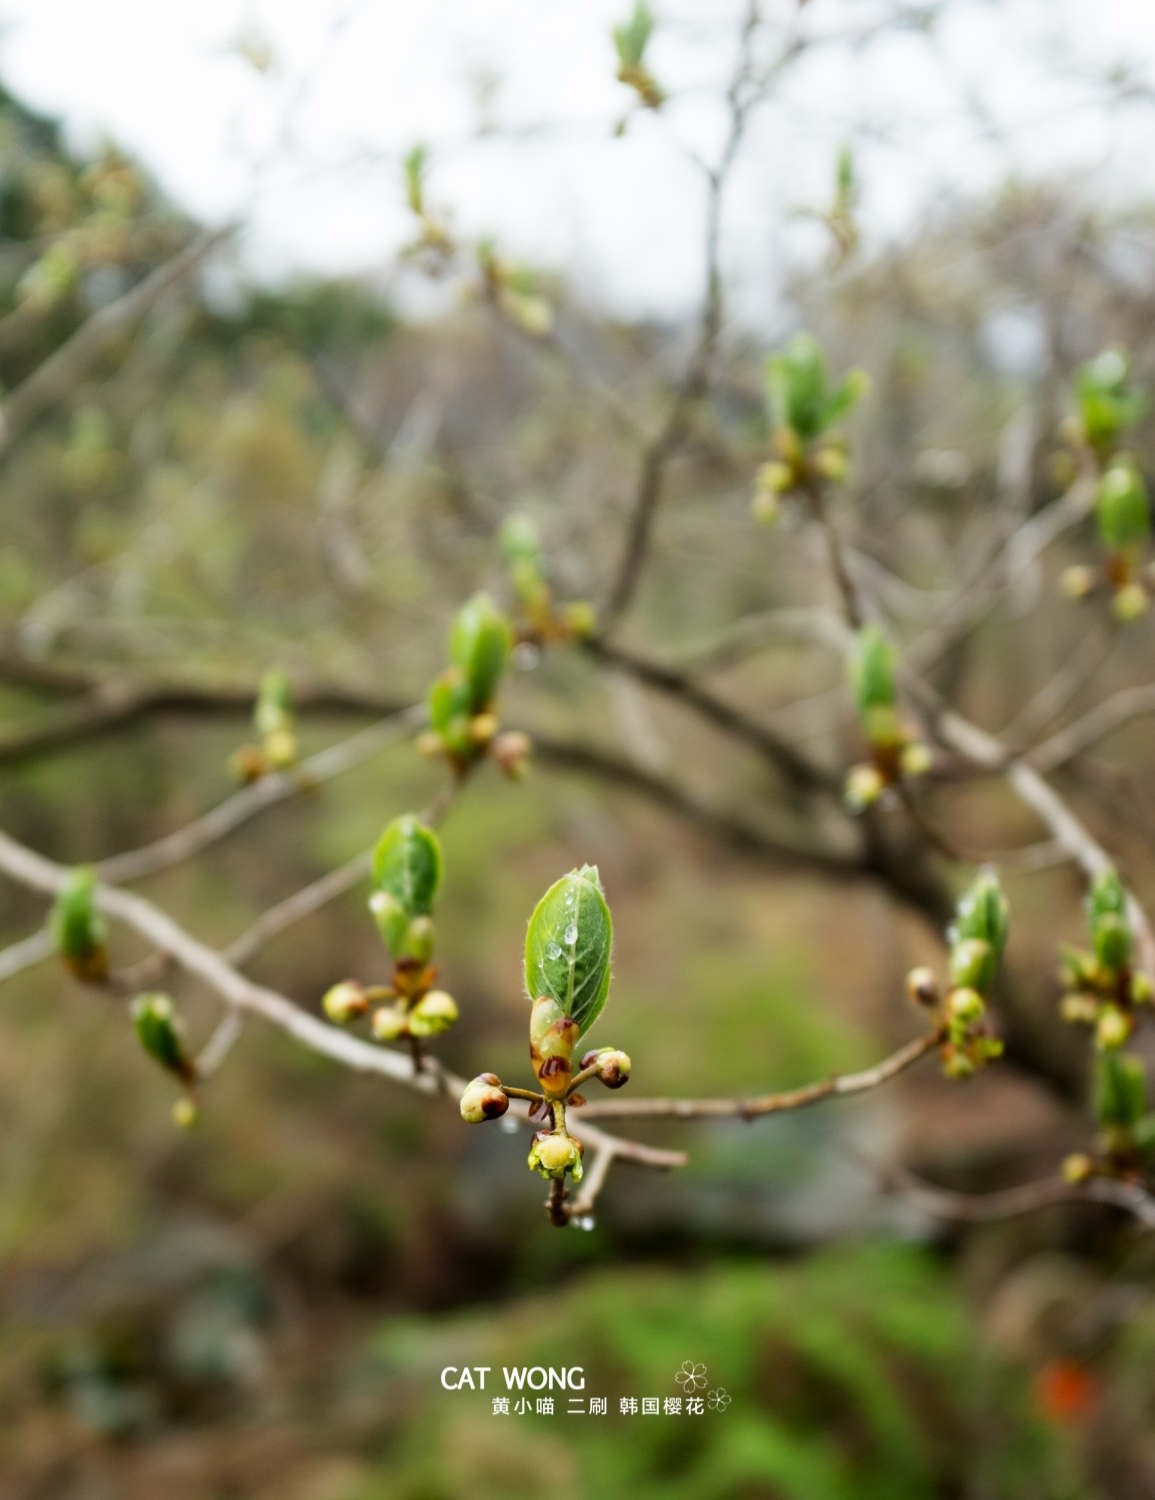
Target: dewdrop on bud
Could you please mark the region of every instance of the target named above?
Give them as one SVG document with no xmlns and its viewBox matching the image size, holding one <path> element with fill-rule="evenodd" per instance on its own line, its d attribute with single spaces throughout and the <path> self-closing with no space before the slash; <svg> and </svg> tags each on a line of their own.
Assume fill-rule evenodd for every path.
<svg viewBox="0 0 1155 1500">
<path fill-rule="evenodd" d="M 885 783 L 881 774 L 874 766 L 864 764 L 853 767 L 847 777 L 844 794 L 844 800 L 849 810 L 856 813 L 864 811 L 878 801 L 883 791 Z"/>
<path fill-rule="evenodd" d="M 933 758 L 929 747 L 920 741 L 912 741 L 902 748 L 900 764 L 903 774 L 909 777 L 918 777 L 927 774 L 932 768 Z"/>
<path fill-rule="evenodd" d="M 460 1103 L 461 1117 L 469 1123 L 481 1123 L 489 1119 L 496 1119 L 506 1114 L 509 1106 L 509 1100 L 500 1087 L 500 1081 L 495 1074 L 483 1074 L 473 1080 L 464 1091 Z"/>
<path fill-rule="evenodd" d="M 582 1149 L 580 1143 L 566 1133 L 540 1131 L 535 1134 L 528 1158 L 528 1165 L 546 1179 L 562 1180 L 568 1171 L 576 1183 L 582 1178 Z"/>
<path fill-rule="evenodd" d="M 1131 1030 L 1131 1021 L 1117 1006 L 1107 1005 L 1100 1011 L 1096 1025 L 1096 1046 L 1101 1050 L 1113 1049 L 1122 1045 L 1127 1039 Z"/>
<path fill-rule="evenodd" d="M 428 1037 L 445 1031 L 458 1019 L 458 1009 L 452 997 L 446 991 L 432 990 L 423 997 L 408 1015 L 409 1031 L 413 1036 Z"/>
<path fill-rule="evenodd" d="M 403 1008 L 397 1005 L 381 1006 L 372 1014 L 372 1029 L 378 1040 L 387 1041 L 395 1040 L 409 1032 L 408 1016 Z"/>
<path fill-rule="evenodd" d="M 1096 571 L 1090 567 L 1083 565 L 1067 567 L 1061 574 L 1060 585 L 1065 595 L 1072 600 L 1082 600 L 1088 597 L 1094 589 L 1096 581 Z"/>
<path fill-rule="evenodd" d="M 194 1100 L 186 1096 L 175 1101 L 172 1107 L 171 1115 L 173 1122 L 177 1127 L 187 1130 L 193 1128 L 199 1121 L 200 1113 L 197 1105 Z"/>
<path fill-rule="evenodd" d="M 955 1019 L 969 1023 L 980 1018 L 985 1012 L 985 1002 L 977 990 L 965 986 L 954 989 L 948 997 L 947 1006 L 950 1015 Z"/>
<path fill-rule="evenodd" d="M 365 1014 L 368 1008 L 368 1001 L 362 986 L 355 981 L 345 981 L 332 986 L 324 995 L 322 1001 L 323 1010 L 330 1021 L 337 1025 L 344 1025 L 355 1017 Z"/>
<path fill-rule="evenodd" d="M 1070 1024 L 1094 1025 L 1098 1017 L 1099 1003 L 1095 996 L 1084 992 L 1066 994 L 1060 1002 L 1060 1014 L 1063 1020 Z"/>
<path fill-rule="evenodd" d="M 1063 1161 L 1061 1170 L 1064 1179 L 1071 1185 L 1076 1185 L 1087 1180 L 1094 1174 L 1095 1166 L 1093 1159 L 1085 1153 L 1074 1153 L 1066 1157 Z"/>
<path fill-rule="evenodd" d="M 905 982 L 907 995 L 912 1002 L 927 1007 L 935 1007 L 939 998 L 939 989 L 937 977 L 931 968 L 923 966 L 912 969 L 907 975 Z"/>
<path fill-rule="evenodd" d="M 1116 619 L 1123 623 L 1129 623 L 1139 618 L 1146 612 L 1149 602 L 1147 592 L 1140 583 L 1129 583 L 1116 592 L 1112 601 L 1112 608 Z"/>
</svg>

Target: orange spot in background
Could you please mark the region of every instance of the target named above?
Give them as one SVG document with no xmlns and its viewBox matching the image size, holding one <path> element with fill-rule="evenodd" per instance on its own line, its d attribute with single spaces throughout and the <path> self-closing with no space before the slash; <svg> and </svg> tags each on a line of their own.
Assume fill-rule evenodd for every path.
<svg viewBox="0 0 1155 1500">
<path fill-rule="evenodd" d="M 1038 1373 L 1035 1382 L 1036 1399 L 1043 1413 L 1052 1421 L 1063 1424 L 1075 1421 L 1085 1414 L 1094 1399 L 1095 1384 L 1089 1369 L 1079 1361 L 1070 1358 L 1050 1360 Z"/>
</svg>

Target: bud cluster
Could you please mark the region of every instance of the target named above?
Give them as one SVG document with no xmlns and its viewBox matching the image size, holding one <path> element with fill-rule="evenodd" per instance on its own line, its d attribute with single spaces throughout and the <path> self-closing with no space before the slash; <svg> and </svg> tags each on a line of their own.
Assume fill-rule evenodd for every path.
<svg viewBox="0 0 1155 1500">
<path fill-rule="evenodd" d="M 995 1036 L 988 1013 L 988 997 L 1005 947 L 1009 916 L 1007 904 L 995 874 L 985 871 L 978 876 L 958 903 L 955 922 L 949 931 L 949 985 L 944 996 L 932 969 L 919 967 L 907 974 L 907 993 L 914 1002 L 929 1009 L 938 1017 L 943 1037 L 942 1054 L 944 1075 L 954 1078 L 969 1078 L 979 1066 L 1002 1055 L 1003 1043 Z"/>
<path fill-rule="evenodd" d="M 558 608 L 546 577 L 537 528 L 529 517 L 519 514 L 510 514 L 501 528 L 501 546 L 509 567 L 519 612 L 515 628 L 516 640 L 534 645 L 564 644 L 591 636 L 596 628 L 596 619 L 592 605 L 580 600 Z"/>
<path fill-rule="evenodd" d="M 756 475 L 752 509 L 756 518 L 769 523 L 778 519 L 782 495 L 815 493 L 825 482 L 844 482 L 848 472 L 848 452 L 845 438 L 834 429 L 836 423 L 851 410 L 868 390 L 869 380 L 863 371 L 852 371 L 837 387 L 829 383 L 824 352 L 814 336 L 801 332 L 791 338 L 782 354 L 769 357 L 766 367 L 766 397 L 773 428 L 775 458 L 761 465 Z"/>
<path fill-rule="evenodd" d="M 1145 1158 L 1155 1147 L 1155 1114 L 1147 1111 L 1146 1067 L 1139 1057 L 1111 1048 L 1097 1056 L 1094 1079 L 1093 1104 L 1099 1131 L 1096 1154 L 1078 1153 L 1066 1157 L 1062 1171 L 1069 1182 L 1078 1183 L 1095 1175 L 1137 1181 Z"/>
<path fill-rule="evenodd" d="M 1084 599 L 1103 587 L 1111 592 L 1113 613 L 1120 622 L 1133 621 L 1145 612 L 1155 587 L 1155 572 L 1143 563 L 1151 530 L 1150 504 L 1146 483 L 1133 455 L 1118 448 L 1119 439 L 1138 421 L 1146 405 L 1146 393 L 1130 384 L 1127 351 L 1115 346 L 1080 368 L 1075 379 L 1079 415 L 1071 425 L 1070 437 L 1090 453 L 1100 472 L 1094 499 L 1095 520 L 1107 561 L 1100 567 L 1077 565 L 1063 571 L 1062 588 L 1071 598 Z"/>
<path fill-rule="evenodd" d="M 298 745 L 294 729 L 291 686 L 285 673 L 280 668 L 274 667 L 265 672 L 260 683 L 252 722 L 261 742 L 257 745 L 247 744 L 238 748 L 230 758 L 229 768 L 237 778 L 247 783 L 273 772 L 287 769 L 297 762 Z"/>
<path fill-rule="evenodd" d="M 900 718 L 894 674 L 895 650 L 876 626 L 868 625 L 858 632 L 848 660 L 848 674 L 861 726 L 870 745 L 871 761 L 851 767 L 843 793 L 849 809 L 859 813 L 879 800 L 886 790 L 905 778 L 924 775 L 932 765 L 931 751 Z"/>
<path fill-rule="evenodd" d="M 372 893 L 368 905 L 395 964 L 390 985 L 364 986 L 354 980 L 345 980 L 327 990 L 321 1005 L 333 1024 L 344 1025 L 372 1011 L 371 1026 L 378 1040 L 409 1040 L 418 1056 L 421 1041 L 447 1030 L 458 1017 L 457 1004 L 447 992 L 434 988 L 439 969 L 431 963 L 435 937 L 432 909 L 441 874 L 441 853 L 435 834 L 411 814 L 393 820 L 384 831 L 375 850 Z"/>
<path fill-rule="evenodd" d="M 78 979 L 90 983 L 101 983 L 108 977 L 109 965 L 106 945 L 108 934 L 107 923 L 95 904 L 95 873 L 86 867 L 78 867 L 72 871 L 54 903 L 50 923 L 59 954 L 67 967 Z"/>
<path fill-rule="evenodd" d="M 566 1128 L 566 1108 L 586 1103 L 577 1086 L 594 1077 L 613 1090 L 624 1085 L 630 1076 L 631 1062 L 625 1052 L 609 1047 L 595 1048 L 582 1055 L 575 1073 L 574 1053 L 577 1042 L 602 1011 L 609 988 L 613 924 L 595 866 L 573 871 L 550 887 L 534 911 L 527 934 L 525 964 L 527 991 L 532 998 L 529 1033 L 531 1064 L 541 1092 L 506 1088 L 494 1073 L 483 1074 L 471 1082 L 461 1098 L 462 1118 L 473 1124 L 505 1114 L 510 1095 L 530 1100 L 530 1120 L 551 1122 L 533 1136 L 528 1166 L 554 1182 L 581 1180 L 583 1147 Z M 565 1222 L 565 1212 L 553 1207 L 550 1222 Z"/>
<path fill-rule="evenodd" d="M 517 731 L 500 733 L 495 708 L 498 688 L 511 654 L 514 638 L 508 621 L 485 593 L 479 593 L 469 600 L 456 617 L 449 642 L 450 666 L 432 682 L 428 695 L 431 728 L 418 742 L 424 753 L 446 758 L 457 776 L 465 775 L 483 755 L 491 757 L 508 777 L 521 776 L 530 746 L 529 738 Z"/>
<path fill-rule="evenodd" d="M 1133 1032 L 1135 1021 L 1134 1006 L 1151 1003 L 1155 989 L 1151 977 L 1132 967 L 1133 941 L 1125 891 L 1114 869 L 1106 869 L 1093 879 L 1086 903 L 1087 924 L 1091 942 L 1090 951 L 1064 945 L 1059 970 L 1066 990 L 1059 1005 L 1064 1021 L 1094 1026 L 1097 1049 L 1104 1051 L 1120 1048 Z"/>
</svg>

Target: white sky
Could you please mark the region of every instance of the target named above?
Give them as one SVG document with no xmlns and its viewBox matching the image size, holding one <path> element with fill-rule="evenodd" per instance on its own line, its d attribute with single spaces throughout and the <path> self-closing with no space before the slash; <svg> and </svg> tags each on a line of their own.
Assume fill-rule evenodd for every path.
<svg viewBox="0 0 1155 1500">
<path fill-rule="evenodd" d="M 689 153 L 716 154 L 724 122 L 718 98 L 733 60 L 739 0 L 651 0 L 661 22 L 648 60 L 673 99 L 660 117 L 636 116 L 623 140 L 611 134 L 630 97 L 615 79 L 609 27 L 633 6 L 627 0 L 0 0 L 0 77 L 33 106 L 64 119 L 78 144 L 108 133 L 145 162 L 175 199 L 208 222 L 244 215 L 248 263 L 274 277 L 293 270 L 358 271 L 384 268 L 412 228 L 400 191 L 399 159 L 416 139 L 432 147 L 430 195 L 469 234 L 493 233 L 510 252 L 569 272 L 587 295 L 637 313 L 677 315 L 696 297 L 701 277 L 702 182 Z M 826 243 L 791 210 L 827 200 L 836 148 L 851 133 L 860 141 L 864 223 L 872 239 L 900 232 L 936 201 L 996 183 L 1011 167 L 1036 176 L 1076 172 L 1089 192 L 1155 196 L 1155 106 L 1105 111 L 1087 76 L 1120 64 L 1155 92 L 1155 0 L 956 0 L 936 40 L 897 35 L 856 55 L 838 47 L 806 59 L 753 128 L 727 203 L 726 272 L 754 305 L 768 306 L 783 269 Z M 857 25 L 879 13 L 879 0 L 809 0 L 802 17 L 815 31 Z M 275 63 L 261 75 L 231 45 L 244 34 L 268 40 Z M 497 81 L 491 108 L 500 133 L 478 137 L 478 78 Z M 768 15 L 794 18 L 796 0 L 764 0 Z"/>
</svg>

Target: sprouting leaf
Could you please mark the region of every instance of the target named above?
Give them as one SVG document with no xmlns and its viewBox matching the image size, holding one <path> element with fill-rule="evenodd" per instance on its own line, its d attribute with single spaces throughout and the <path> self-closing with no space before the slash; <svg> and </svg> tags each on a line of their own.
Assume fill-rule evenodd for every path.
<svg viewBox="0 0 1155 1500">
<path fill-rule="evenodd" d="M 288 726 L 291 721 L 292 709 L 292 699 L 290 682 L 284 671 L 278 667 L 272 667 L 263 674 L 254 711 L 254 727 L 261 736 L 266 737 Z"/>
<path fill-rule="evenodd" d="M 392 821 L 385 829 L 377 845 L 374 860 L 374 882 L 377 888 L 388 893 L 410 917 L 429 915 L 441 876 L 441 855 L 438 840 L 432 831 L 409 813 Z"/>
<path fill-rule="evenodd" d="M 195 1078 L 195 1066 L 185 1051 L 179 1032 L 179 1025 L 171 999 L 167 995 L 159 993 L 146 993 L 138 996 L 132 1001 L 131 1012 L 138 1038 L 144 1050 L 165 1068 L 187 1082 Z"/>
<path fill-rule="evenodd" d="M 108 935 L 107 923 L 96 907 L 94 896 L 96 879 L 93 871 L 86 867 L 79 867 L 71 872 L 53 907 L 51 924 L 58 950 L 75 973 L 85 979 L 102 979 L 108 971 L 103 949 Z"/>
<path fill-rule="evenodd" d="M 646 4 L 639 0 L 630 19 L 625 25 L 615 26 L 612 35 L 622 68 L 635 69 L 641 66 L 646 48 L 655 24 L 653 15 Z"/>
<path fill-rule="evenodd" d="M 1096 1116 L 1100 1124 L 1130 1126 L 1136 1124 L 1146 1112 L 1146 1085 L 1144 1064 L 1139 1057 L 1109 1049 L 1099 1054 L 1096 1060 L 1094 1096 Z"/>
<path fill-rule="evenodd" d="M 1147 406 L 1146 392 L 1129 384 L 1130 364 L 1128 352 L 1120 346 L 1113 346 L 1079 368 L 1075 377 L 1075 388 L 1087 440 L 1096 448 L 1109 447 L 1114 440 L 1138 421 Z"/>
<path fill-rule="evenodd" d="M 525 982 L 530 999 L 547 996 L 555 1000 L 566 1016 L 577 1022 L 582 1035 L 593 1025 L 605 1002 L 609 987 L 612 940 L 612 921 L 596 867 L 586 866 L 567 875 L 548 889 L 531 916 L 526 942 Z"/>
<path fill-rule="evenodd" d="M 464 672 L 470 688 L 470 707 L 474 713 L 480 713 L 491 705 L 512 649 L 512 633 L 508 622 L 486 593 L 478 593 L 460 610 L 455 621 L 450 640 L 450 661 Z"/>
<path fill-rule="evenodd" d="M 868 625 L 859 631 L 850 654 L 848 668 L 851 686 L 859 712 L 863 714 L 872 708 L 893 706 L 895 699 L 894 669 L 895 651 L 880 629 L 873 625 Z"/>
<path fill-rule="evenodd" d="M 404 171 L 407 201 L 411 210 L 420 217 L 424 212 L 424 176 L 427 159 L 427 148 L 421 144 L 416 144 L 404 158 Z"/>
<path fill-rule="evenodd" d="M 1009 909 L 996 874 L 991 871 L 982 871 L 958 902 L 955 922 L 949 934 L 952 944 L 971 939 L 980 939 L 990 944 L 997 958 L 1001 958 L 1005 946 L 1009 921 Z"/>
<path fill-rule="evenodd" d="M 1100 536 L 1105 547 L 1111 553 L 1137 559 L 1146 544 L 1151 528 L 1150 509 L 1146 485 L 1132 457 L 1127 454 L 1117 454 L 1099 482 L 1096 492 L 1095 507 Z"/>
</svg>

